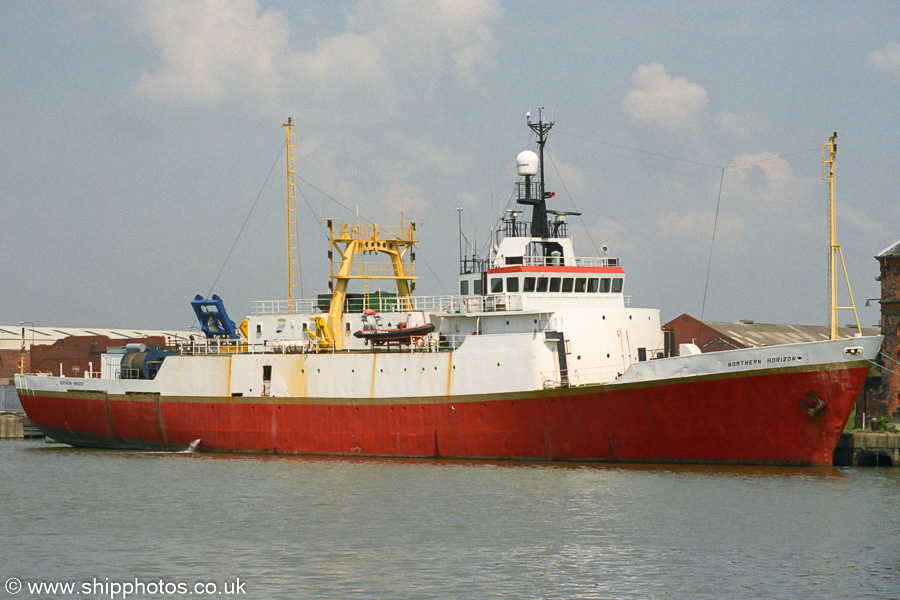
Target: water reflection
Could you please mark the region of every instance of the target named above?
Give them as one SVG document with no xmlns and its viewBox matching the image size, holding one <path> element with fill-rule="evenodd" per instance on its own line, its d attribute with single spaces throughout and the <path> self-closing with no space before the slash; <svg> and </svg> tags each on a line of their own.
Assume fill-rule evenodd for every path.
<svg viewBox="0 0 900 600">
<path fill-rule="evenodd" d="M 5 473 L 1 522 L 17 524 L 3 563 L 9 574 L 26 579 L 103 576 L 246 579 L 250 597 L 428 598 L 557 597 L 611 598 L 888 597 L 900 586 L 897 496 L 900 491 L 900 470 L 678 465 L 544 463 L 104 451 L 27 442 L 0 445 Z"/>
</svg>

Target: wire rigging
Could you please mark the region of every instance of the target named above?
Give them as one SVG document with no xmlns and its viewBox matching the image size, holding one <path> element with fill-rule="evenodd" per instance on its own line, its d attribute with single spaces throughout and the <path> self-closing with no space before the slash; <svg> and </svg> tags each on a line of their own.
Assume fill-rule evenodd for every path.
<svg viewBox="0 0 900 600">
<path fill-rule="evenodd" d="M 262 194 L 265 189 L 270 178 L 281 156 L 285 149 L 285 141 L 281 147 L 259 191 L 246 216 L 242 225 L 235 238 L 209 291 L 206 297 L 210 297 L 215 286 L 219 280 L 225 267 L 237 244 L 241 235 L 245 228 Z"/>
<path fill-rule="evenodd" d="M 781 154 L 730 165 L 717 165 L 695 160 L 642 150 L 599 140 L 580 135 L 563 132 L 560 134 L 602 145 L 664 159 L 713 168 L 720 169 L 720 183 L 718 191 L 715 215 L 707 270 L 702 301 L 700 320 L 702 322 L 704 316 L 710 278 L 712 261 L 716 235 L 718 218 L 720 210 L 725 170 L 758 164 L 765 162 L 814 152 L 818 152 L 818 148 L 803 150 L 786 154 Z"/>
<path fill-rule="evenodd" d="M 722 190 L 724 179 L 725 170 L 724 166 L 721 170 L 720 182 L 717 200 L 711 243 L 710 252 L 707 271 L 701 310 L 700 320 L 702 323 L 705 310 L 705 306 L 710 276 L 714 244 L 716 235 L 717 225 L 721 200 Z"/>
<path fill-rule="evenodd" d="M 572 205 L 577 210 L 575 211 L 580 212 L 560 173 L 552 156 L 545 148 L 545 155 L 549 158 L 552 165 Z M 599 251 L 595 242 L 584 220 L 583 216 L 579 213 L 578 218 L 582 225 L 595 252 L 599 255 Z"/>
</svg>

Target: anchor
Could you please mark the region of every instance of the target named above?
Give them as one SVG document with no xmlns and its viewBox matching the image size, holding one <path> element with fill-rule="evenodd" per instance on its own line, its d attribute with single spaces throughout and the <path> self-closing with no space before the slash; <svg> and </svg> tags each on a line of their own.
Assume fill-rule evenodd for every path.
<svg viewBox="0 0 900 600">
<path fill-rule="evenodd" d="M 824 411 L 826 405 L 824 401 L 820 399 L 814 391 L 809 391 L 804 397 L 799 400 L 799 403 L 801 407 L 807 414 L 810 418 L 814 417 Z M 806 401 L 807 397 L 811 403 L 811 404 Z"/>
</svg>

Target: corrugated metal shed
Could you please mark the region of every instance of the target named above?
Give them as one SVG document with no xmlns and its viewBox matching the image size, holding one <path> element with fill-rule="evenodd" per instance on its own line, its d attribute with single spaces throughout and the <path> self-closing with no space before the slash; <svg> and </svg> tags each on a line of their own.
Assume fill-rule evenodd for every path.
<svg viewBox="0 0 900 600">
<path fill-rule="evenodd" d="M 825 326 L 784 325 L 760 323 L 703 322 L 708 326 L 747 346 L 754 347 L 817 341 L 823 341 L 829 339 L 830 328 Z M 856 328 L 838 327 L 838 334 L 840 338 L 853 337 L 857 332 Z M 880 329 L 870 328 L 862 328 L 861 335 L 876 335 L 880 333 Z"/>
<path fill-rule="evenodd" d="M 171 339 L 180 339 L 187 340 L 190 335 L 203 336 L 198 331 L 117 329 L 98 328 L 48 327 L 32 326 L 29 324 L 25 326 L 25 341 L 26 347 L 30 347 L 32 343 L 41 345 L 52 344 L 60 339 L 71 336 L 108 336 L 112 341 L 161 336 Z M 0 325 L 0 350 L 20 350 L 22 341 L 22 325 Z"/>
</svg>

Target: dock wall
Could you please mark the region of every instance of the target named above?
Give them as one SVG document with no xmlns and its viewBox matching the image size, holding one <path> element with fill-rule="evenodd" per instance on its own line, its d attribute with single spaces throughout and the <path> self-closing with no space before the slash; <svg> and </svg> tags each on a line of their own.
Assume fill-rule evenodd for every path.
<svg viewBox="0 0 900 600">
<path fill-rule="evenodd" d="M 900 433 L 870 432 L 853 431 L 843 433 L 834 452 L 833 462 L 834 466 L 891 466 L 900 467 Z"/>
</svg>

